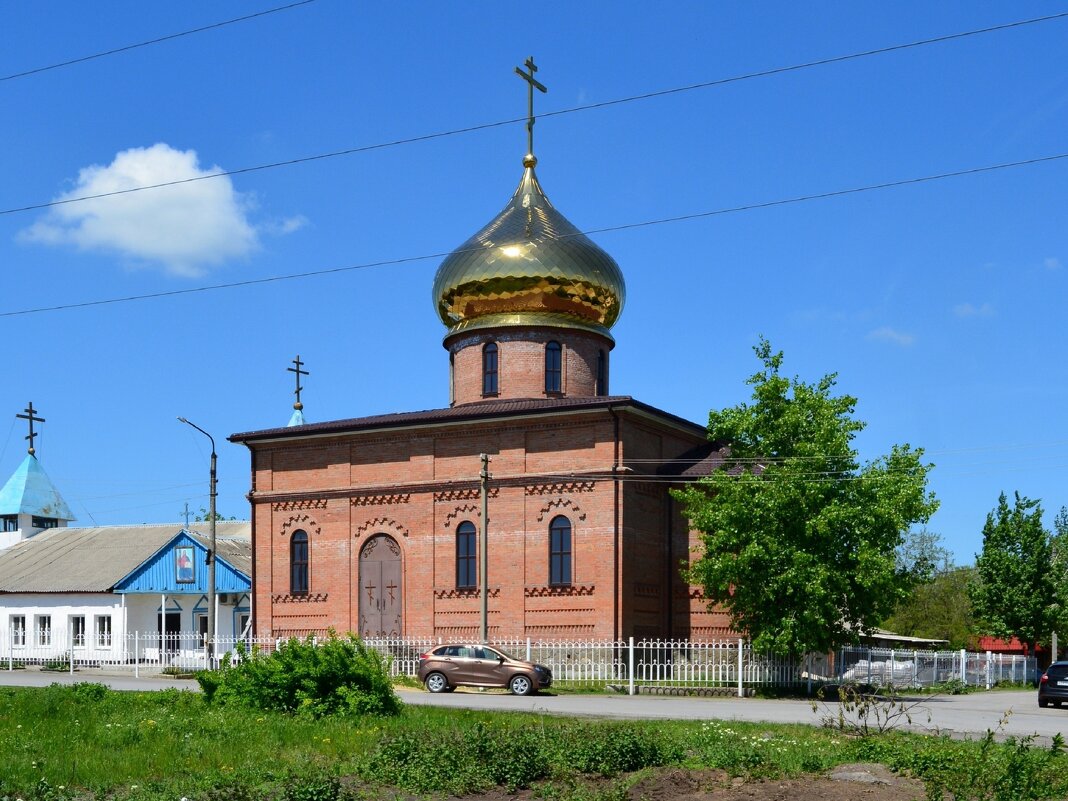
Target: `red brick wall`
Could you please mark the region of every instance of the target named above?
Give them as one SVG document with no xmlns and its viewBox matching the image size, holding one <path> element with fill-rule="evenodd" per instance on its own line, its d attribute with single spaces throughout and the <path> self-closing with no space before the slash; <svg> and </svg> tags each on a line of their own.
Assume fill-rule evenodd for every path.
<svg viewBox="0 0 1068 801">
<path fill-rule="evenodd" d="M 536 419 L 478 421 L 446 427 L 360 433 L 334 438 L 253 445 L 256 596 L 256 631 L 280 636 L 327 630 L 349 631 L 358 629 L 359 552 L 374 535 L 385 534 L 397 542 L 401 554 L 404 634 L 408 636 L 478 637 L 480 620 L 478 592 L 456 589 L 455 531 L 465 519 L 480 524 L 478 491 L 479 453 L 490 453 L 492 478 L 489 505 L 489 621 L 491 637 L 610 638 L 625 636 L 686 636 L 693 605 L 673 564 L 684 557 L 690 535 L 676 508 L 670 509 L 666 485 L 630 479 L 618 485 L 611 479 L 616 453 L 616 418 L 604 409 L 592 413 L 544 416 Z M 637 419 L 625 410 L 619 413 L 620 455 L 645 471 L 652 464 L 639 460 L 672 458 L 700 441 L 672 427 Z M 560 513 L 572 523 L 572 585 L 565 588 L 549 587 L 549 523 Z M 310 594 L 295 598 L 289 595 L 290 535 L 300 527 L 310 537 Z"/>
<path fill-rule="evenodd" d="M 457 405 L 483 400 L 483 346 L 492 341 L 498 345 L 498 393 L 497 398 L 532 398 L 547 397 L 545 390 L 545 346 L 551 340 L 562 345 L 561 393 L 552 393 L 551 397 L 591 397 L 596 395 L 598 353 L 604 351 L 608 375 L 609 353 L 614 344 L 608 338 L 585 332 L 565 329 L 489 329 L 455 336 L 447 344 L 452 360 L 452 404 Z"/>
</svg>

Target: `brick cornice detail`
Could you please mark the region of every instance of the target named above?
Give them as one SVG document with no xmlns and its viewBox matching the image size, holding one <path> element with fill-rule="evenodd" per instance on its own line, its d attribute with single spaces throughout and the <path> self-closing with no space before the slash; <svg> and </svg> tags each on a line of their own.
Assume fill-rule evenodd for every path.
<svg viewBox="0 0 1068 801">
<path fill-rule="evenodd" d="M 246 496 L 252 504 L 266 503 L 275 504 L 313 499 L 322 502 L 336 498 L 352 498 L 368 495 L 413 495 L 429 493 L 445 493 L 469 490 L 475 494 L 471 497 L 478 498 L 478 480 L 441 480 L 422 483 L 405 483 L 378 485 L 373 487 L 361 486 L 318 488 L 306 491 L 252 491 Z M 529 479 L 522 476 L 507 478 L 494 478 L 491 493 L 509 488 L 526 487 L 551 485 L 532 485 Z M 573 482 L 566 482 L 581 488 L 574 491 L 581 492 L 593 491 L 599 481 L 611 481 L 612 479 L 597 478 L 585 479 L 578 478 Z M 600 477 L 604 475 L 604 471 L 591 468 L 590 472 Z M 532 492 L 527 494 L 551 494 L 547 492 Z"/>
<path fill-rule="evenodd" d="M 321 528 L 317 521 L 305 513 L 304 515 L 293 515 L 281 525 L 280 536 L 285 537 L 290 535 L 294 530 L 301 529 L 307 530 L 309 534 L 317 535 L 321 534 Z"/>
<path fill-rule="evenodd" d="M 528 586 L 524 588 L 524 597 L 530 598 L 536 597 L 592 596 L 595 590 L 595 585 L 544 586 L 543 584 L 538 586 Z"/>
<path fill-rule="evenodd" d="M 364 534 L 373 529 L 377 533 L 381 532 L 397 534 L 406 538 L 409 536 L 409 530 L 395 520 L 385 517 L 379 517 L 367 521 L 357 528 L 354 534 L 354 538 L 358 539 Z"/>
<path fill-rule="evenodd" d="M 315 593 L 303 595 L 294 595 L 286 593 L 282 594 L 276 594 L 271 596 L 272 603 L 298 603 L 300 604 L 325 602 L 328 598 L 328 593 Z"/>
<path fill-rule="evenodd" d="M 480 590 L 476 588 L 470 589 L 464 588 L 460 589 L 454 588 L 445 589 L 434 589 L 434 597 L 437 599 L 477 599 L 481 597 Z M 494 598 L 500 597 L 500 587 L 491 587 L 488 591 L 488 598 Z"/>
<path fill-rule="evenodd" d="M 409 503 L 410 499 L 410 493 L 392 493 L 390 494 L 376 494 L 358 495 L 350 499 L 350 504 L 354 507 L 376 505 L 392 505 Z"/>
<path fill-rule="evenodd" d="M 464 488 L 439 491 L 433 492 L 433 498 L 435 502 L 451 502 L 465 500 L 474 500 L 480 498 L 480 490 L 477 488 Z M 495 498 L 499 496 L 499 487 L 489 487 L 487 494 L 489 498 Z"/>
<path fill-rule="evenodd" d="M 638 597 L 650 597 L 655 598 L 660 596 L 660 586 L 656 584 L 644 583 L 634 583 L 634 594 Z"/>
<path fill-rule="evenodd" d="M 568 482 L 559 482 L 532 484 L 525 485 L 525 494 L 529 496 L 542 495 L 554 495 L 590 492 L 594 490 L 596 481 L 570 481 Z"/>
<path fill-rule="evenodd" d="M 326 498 L 307 498 L 295 500 L 290 500 L 272 503 L 271 506 L 272 511 L 277 512 L 297 511 L 317 509 L 327 509 L 327 502 Z"/>
</svg>

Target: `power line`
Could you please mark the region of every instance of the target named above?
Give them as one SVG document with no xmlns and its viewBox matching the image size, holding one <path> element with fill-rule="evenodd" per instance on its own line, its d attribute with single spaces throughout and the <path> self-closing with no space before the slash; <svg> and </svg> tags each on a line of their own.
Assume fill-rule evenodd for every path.
<svg viewBox="0 0 1068 801">
<path fill-rule="evenodd" d="M 542 118 L 559 116 L 720 86 L 758 78 L 767 77 L 935 44 L 1056 20 L 1068 17 L 1068 11 L 1056 14 L 1023 20 L 890 46 L 717 79 L 543 113 L 537 116 Z M 191 183 L 206 180 L 268 170 L 418 143 L 496 128 L 526 121 L 524 116 L 398 139 L 230 170 L 223 170 L 193 177 L 100 193 L 31 204 L 0 210 L 0 215 L 9 215 L 74 203 Z M 300 5 L 315 0 L 304 0 Z"/>
<path fill-rule="evenodd" d="M 49 65 L 6 75 L 0 77 L 0 82 L 13 80 L 129 51 L 246 21 L 310 4 L 316 0 L 300 0 L 287 5 L 273 8 L 247 15 L 168 35 Z"/>
<path fill-rule="evenodd" d="M 597 228 L 559 237 L 563 239 L 595 233 L 613 232 L 763 209 L 930 182 L 1067 159 L 1067 153 L 1045 156 L 875 184 L 718 209 L 644 221 Z M 314 277 L 385 266 L 394 266 L 433 259 L 439 259 L 454 253 L 477 252 L 480 246 L 464 250 L 444 251 L 427 254 L 254 279 L 149 293 L 4 312 L 0 312 L 0 318 L 153 299 L 250 286 Z"/>
</svg>

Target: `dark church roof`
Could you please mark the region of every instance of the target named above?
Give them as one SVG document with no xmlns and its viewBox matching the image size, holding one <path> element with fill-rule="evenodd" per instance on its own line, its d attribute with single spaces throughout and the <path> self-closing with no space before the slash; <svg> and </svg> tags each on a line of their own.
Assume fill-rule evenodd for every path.
<svg viewBox="0 0 1068 801">
<path fill-rule="evenodd" d="M 370 416 L 296 426 L 274 428 L 234 434 L 228 438 L 230 442 L 247 443 L 258 441 L 351 433 L 369 430 L 479 421 L 483 420 L 544 414 L 555 414 L 598 409 L 630 409 L 658 418 L 664 422 L 690 431 L 697 436 L 705 436 L 705 427 L 641 402 L 629 396 L 492 400 L 469 403 L 447 408 Z"/>
</svg>

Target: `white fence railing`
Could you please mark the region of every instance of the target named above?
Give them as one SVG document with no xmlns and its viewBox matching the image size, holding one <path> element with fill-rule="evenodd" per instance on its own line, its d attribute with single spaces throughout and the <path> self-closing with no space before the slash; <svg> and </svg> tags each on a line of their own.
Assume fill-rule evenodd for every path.
<svg viewBox="0 0 1068 801">
<path fill-rule="evenodd" d="M 828 682 L 847 682 L 871 686 L 928 687 L 957 681 L 970 686 L 990 687 L 999 683 L 1031 683 L 1037 679 L 1036 660 L 1030 657 L 961 651 L 928 651 L 849 647 L 794 663 L 787 659 L 754 652 L 749 643 L 739 639 L 704 642 L 680 640 L 630 640 L 615 641 L 542 641 L 515 638 L 492 643 L 513 656 L 544 664 L 552 670 L 555 684 L 578 689 L 614 688 L 632 693 L 651 688 L 722 691 L 740 694 L 757 687 L 786 687 Z M 224 655 L 233 654 L 238 643 L 267 653 L 286 644 L 284 639 L 265 637 L 217 637 L 211 656 L 202 633 L 133 632 L 124 637 L 79 637 L 63 631 L 0 630 L 0 671 L 33 666 L 59 671 L 92 668 L 132 671 L 134 675 L 191 672 L 216 664 Z M 364 641 L 387 657 L 392 675 L 416 678 L 420 656 L 446 640 L 431 638 L 383 638 Z"/>
</svg>

